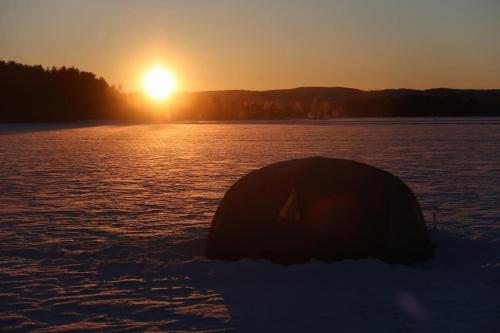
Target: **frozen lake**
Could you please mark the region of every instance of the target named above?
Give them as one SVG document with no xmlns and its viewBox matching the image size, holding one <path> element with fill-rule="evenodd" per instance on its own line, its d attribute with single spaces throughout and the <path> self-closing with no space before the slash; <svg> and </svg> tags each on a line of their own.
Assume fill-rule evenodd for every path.
<svg viewBox="0 0 500 333">
<path fill-rule="evenodd" d="M 364 119 L 320 122 L 214 123 L 143 125 L 101 125 L 68 127 L 63 125 L 0 125 L 0 329 L 27 331 L 185 331 L 309 331 L 500 332 L 500 119 L 388 119 L 376 120 Z M 437 212 L 440 230 L 431 232 L 432 239 L 440 245 L 435 258 L 421 265 L 411 266 L 389 265 L 376 260 L 344 261 L 331 264 L 317 262 L 283 267 L 264 261 L 245 260 L 232 263 L 210 262 L 202 258 L 205 239 L 212 216 L 220 199 L 233 182 L 251 170 L 276 161 L 314 155 L 357 160 L 385 169 L 402 178 L 415 193 L 429 222 L 433 211 Z"/>
</svg>

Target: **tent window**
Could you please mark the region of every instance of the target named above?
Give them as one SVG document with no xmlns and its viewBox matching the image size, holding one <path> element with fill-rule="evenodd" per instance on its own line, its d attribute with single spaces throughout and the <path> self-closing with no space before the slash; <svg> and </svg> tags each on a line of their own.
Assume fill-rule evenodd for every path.
<svg viewBox="0 0 500 333">
<path fill-rule="evenodd" d="M 278 217 L 278 221 L 282 223 L 295 223 L 300 222 L 300 212 L 298 202 L 298 194 L 294 188 L 292 188 L 284 204 L 281 209 Z"/>
</svg>

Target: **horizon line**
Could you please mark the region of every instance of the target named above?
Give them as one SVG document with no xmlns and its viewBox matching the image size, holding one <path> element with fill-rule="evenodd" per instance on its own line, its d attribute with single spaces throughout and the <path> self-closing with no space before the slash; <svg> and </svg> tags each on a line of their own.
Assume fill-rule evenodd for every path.
<svg viewBox="0 0 500 333">
<path fill-rule="evenodd" d="M 396 87 L 373 89 L 364 89 L 345 86 L 324 86 L 307 85 L 303 86 L 296 86 L 288 88 L 256 89 L 239 88 L 227 89 L 192 90 L 177 91 L 175 94 L 205 93 L 226 92 L 266 92 L 279 91 L 303 89 L 341 89 L 356 90 L 362 92 L 375 92 L 393 90 L 400 90 L 419 91 L 423 92 L 433 90 L 458 90 L 465 91 L 469 90 L 476 91 L 493 91 L 500 90 L 500 87 L 494 88 L 490 87 L 490 88 L 455 88 L 443 86 L 437 86 L 425 88 Z M 103 76 L 99 75 L 95 72 L 80 68 L 75 65 L 59 65 L 61 66 L 53 65 L 44 65 L 40 63 L 33 63 L 21 62 L 11 59 L 8 60 L 0 59 L 1 62 L 9 63 L 13 62 L 17 64 L 29 66 L 39 66 L 48 71 L 54 68 L 60 69 L 63 68 L 74 68 L 81 72 L 87 72 L 105 80 L 109 86 L 119 89 L 123 86 L 123 83 L 111 83 Z M 136 94 L 144 94 L 139 90 L 133 91 L 120 91 L 120 93 L 131 95 Z"/>
<path fill-rule="evenodd" d="M 174 94 L 178 95 L 181 94 L 204 93 L 231 92 L 272 92 L 292 90 L 307 89 L 339 89 L 352 90 L 362 92 L 376 92 L 396 90 L 404 91 L 408 91 L 423 92 L 435 90 L 444 90 L 467 91 L 500 91 L 500 87 L 498 88 L 454 88 L 442 86 L 442 87 L 436 86 L 438 87 L 427 88 L 423 89 L 402 87 L 396 88 L 368 89 L 363 89 L 350 87 L 340 86 L 297 86 L 290 88 L 259 89 L 224 89 L 202 90 L 193 90 L 179 91 Z M 127 94 L 145 94 L 140 91 L 134 91 L 132 92 L 121 92 Z"/>
</svg>

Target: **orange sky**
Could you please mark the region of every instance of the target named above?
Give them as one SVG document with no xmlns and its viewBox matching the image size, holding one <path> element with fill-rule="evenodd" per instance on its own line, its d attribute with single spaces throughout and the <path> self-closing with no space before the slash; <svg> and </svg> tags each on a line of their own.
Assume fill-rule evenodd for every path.
<svg viewBox="0 0 500 333">
<path fill-rule="evenodd" d="M 419 88 L 441 87 L 472 88 L 500 88 L 500 2 L 489 0 L 400 1 L 396 0 L 364 1 L 294 1 L 241 1 L 237 0 L 211 1 L 147 1 L 117 0 L 103 1 L 83 0 L 21 1 L 7 0 L 0 2 L 0 59 L 47 66 L 73 66 L 93 72 L 127 91 L 140 90 L 141 76 L 152 65 L 162 63 L 176 74 L 181 90 L 255 89 L 259 90 L 303 86 L 345 86 L 366 89 L 377 89 L 398 87 Z"/>
</svg>

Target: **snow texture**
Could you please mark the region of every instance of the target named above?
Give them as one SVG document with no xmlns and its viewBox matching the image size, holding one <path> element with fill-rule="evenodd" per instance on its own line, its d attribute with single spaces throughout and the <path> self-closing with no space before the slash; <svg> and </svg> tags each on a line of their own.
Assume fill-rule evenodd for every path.
<svg viewBox="0 0 500 333">
<path fill-rule="evenodd" d="M 86 331 L 165 331 L 322 332 L 327 331 L 350 332 L 500 332 L 500 119 L 471 119 L 351 120 L 323 122 L 209 123 L 149 125 L 1 125 L 0 133 L 0 330 L 45 332 Z M 431 230 L 431 237 L 439 246 L 433 259 L 418 265 L 406 266 L 386 264 L 375 259 L 347 260 L 329 264 L 315 261 L 302 265 L 281 266 L 262 260 L 245 260 L 229 263 L 203 259 L 204 244 L 210 222 L 219 201 L 232 183 L 251 170 L 281 160 L 315 155 L 358 160 L 387 170 L 401 177 L 416 193 L 428 222 L 436 211 L 440 230 Z"/>
</svg>

